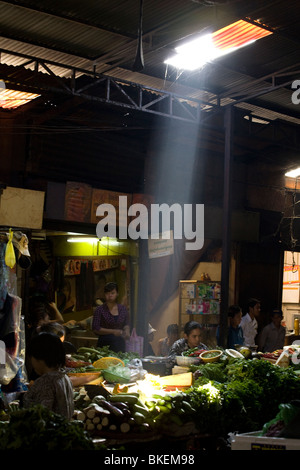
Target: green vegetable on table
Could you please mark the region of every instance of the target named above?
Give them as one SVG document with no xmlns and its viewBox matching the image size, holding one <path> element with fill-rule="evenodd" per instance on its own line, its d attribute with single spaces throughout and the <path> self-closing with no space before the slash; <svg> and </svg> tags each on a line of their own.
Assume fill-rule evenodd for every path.
<svg viewBox="0 0 300 470">
<path fill-rule="evenodd" d="M 103 357 L 116 357 L 124 361 L 124 362 L 128 362 L 132 359 L 141 357 L 137 353 L 133 352 L 115 352 L 110 349 L 109 346 L 104 346 L 102 347 L 82 347 L 78 348 L 77 353 L 72 355 L 75 358 L 91 362 L 92 363 L 99 359 Z"/>
<path fill-rule="evenodd" d="M 52 412 L 40 404 L 28 409 L 21 409 L 10 414 L 10 420 L 4 423 L 0 423 L 0 450 L 34 450 L 38 451 L 59 450 L 94 450 L 95 448 L 92 440 L 85 431 L 81 422 L 73 420 L 68 420 L 62 416 Z"/>
</svg>

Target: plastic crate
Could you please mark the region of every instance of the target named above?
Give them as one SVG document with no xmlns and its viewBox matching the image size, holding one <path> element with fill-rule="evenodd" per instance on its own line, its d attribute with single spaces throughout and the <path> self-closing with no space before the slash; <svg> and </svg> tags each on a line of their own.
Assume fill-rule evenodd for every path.
<svg viewBox="0 0 300 470">
<path fill-rule="evenodd" d="M 271 437 L 259 436 L 260 432 L 252 432 L 244 434 L 238 434 L 233 436 L 231 442 L 231 450 L 300 450 L 300 439 L 289 439 L 283 438 Z"/>
</svg>

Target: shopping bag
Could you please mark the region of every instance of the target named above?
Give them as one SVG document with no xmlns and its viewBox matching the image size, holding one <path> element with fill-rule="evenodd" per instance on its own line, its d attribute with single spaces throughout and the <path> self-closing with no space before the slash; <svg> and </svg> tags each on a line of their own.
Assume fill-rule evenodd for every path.
<svg viewBox="0 0 300 470">
<path fill-rule="evenodd" d="M 126 342 L 126 352 L 134 352 L 138 353 L 140 357 L 143 357 L 143 351 L 144 339 L 142 336 L 138 336 L 134 327 L 133 329 L 130 337 Z"/>
<path fill-rule="evenodd" d="M 8 267 L 12 268 L 15 266 L 16 262 L 16 260 L 14 248 L 12 241 L 13 236 L 13 232 L 10 228 L 9 231 L 9 238 L 6 246 L 5 257 L 5 263 Z"/>
</svg>

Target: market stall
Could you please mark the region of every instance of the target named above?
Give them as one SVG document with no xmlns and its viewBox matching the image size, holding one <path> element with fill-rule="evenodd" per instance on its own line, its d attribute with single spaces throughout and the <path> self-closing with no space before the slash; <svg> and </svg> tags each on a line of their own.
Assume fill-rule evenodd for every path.
<svg viewBox="0 0 300 470">
<path fill-rule="evenodd" d="M 143 366 L 151 364 L 158 367 L 171 358 L 142 358 L 136 353 L 115 353 L 108 348 L 80 347 L 76 354 L 66 356 L 66 372 L 72 378 L 83 379 L 81 384 L 74 386 L 74 416 L 68 425 L 70 429 L 74 425 L 82 437 L 83 447 L 87 441 L 92 448 L 109 450 L 121 448 L 133 452 L 170 450 L 177 452 L 203 450 L 235 450 L 236 442 L 241 443 L 241 436 L 263 437 L 267 425 L 273 421 L 282 407 L 293 406 L 300 395 L 300 368 L 299 364 L 300 350 L 297 344 L 271 353 L 253 353 L 247 348 L 235 349 L 189 350 L 170 361 L 171 367 L 166 375 L 147 371 Z M 19 431 L 15 429 L 18 419 L 23 419 L 25 412 L 16 400 L 0 413 L 0 442 L 7 443 L 7 432 L 24 432 L 21 425 Z M 300 434 L 296 426 L 294 434 L 288 437 L 288 442 L 300 450 Z M 22 448 L 22 441 L 14 440 L 15 448 Z M 50 430 L 57 418 L 50 415 Z M 27 441 L 26 446 L 31 449 L 37 444 Z M 52 445 L 59 447 L 59 443 L 55 441 Z M 273 440 L 282 436 L 272 435 Z M 45 433 L 49 431 L 45 423 Z M 31 410 L 34 416 L 37 410 Z M 68 443 L 70 449 L 74 444 Z"/>
<path fill-rule="evenodd" d="M 228 435 L 262 431 L 264 424 L 275 417 L 281 404 L 298 399 L 300 390 L 299 369 L 297 359 L 299 350 L 296 347 L 276 352 L 277 360 L 259 354 L 248 358 L 234 350 L 200 352 L 199 356 L 187 356 L 186 368 L 188 372 L 173 373 L 163 376 L 148 373 L 143 367 L 142 361 L 131 353 L 114 354 L 106 349 L 80 348 L 76 357 L 69 356 L 67 362 L 67 371 L 70 376 L 83 376 L 98 373 L 97 377 L 85 385 L 74 388 L 74 401 L 75 405 L 74 422 L 80 422 L 83 429 L 96 445 L 105 447 L 120 446 L 131 449 L 139 443 L 139 448 L 146 446 L 157 450 L 164 446 L 179 450 L 222 449 L 230 449 Z"/>
<path fill-rule="evenodd" d="M 108 445 L 125 445 L 129 448 L 138 442 L 157 448 L 163 445 L 174 446 L 178 449 L 226 449 L 230 447 L 229 436 L 233 433 L 260 432 L 265 424 L 276 416 L 279 406 L 298 398 L 300 389 L 298 358 L 299 350 L 296 345 L 273 353 L 253 353 L 247 348 L 242 348 L 240 352 L 233 350 L 186 351 L 184 356 L 177 357 L 170 374 L 163 376 L 147 373 L 136 379 L 137 370 L 132 369 L 132 381 L 122 377 L 120 370 L 125 372 L 126 366 L 117 361 L 110 367 L 120 375 L 107 376 L 104 371 L 100 371 L 100 383 L 95 383 L 78 390 L 76 400 L 77 418 L 81 419 L 88 432 L 96 439 L 101 439 Z M 93 354 L 93 350 L 86 351 L 82 353 Z M 101 359 L 94 363 L 101 366 Z M 126 364 L 135 364 L 132 359 Z M 106 359 L 102 361 L 107 366 Z"/>
</svg>

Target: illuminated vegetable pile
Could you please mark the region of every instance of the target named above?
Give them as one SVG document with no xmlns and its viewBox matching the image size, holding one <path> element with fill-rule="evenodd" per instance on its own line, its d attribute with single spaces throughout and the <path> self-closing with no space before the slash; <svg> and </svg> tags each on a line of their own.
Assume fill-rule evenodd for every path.
<svg viewBox="0 0 300 470">
<path fill-rule="evenodd" d="M 221 435 L 225 435 L 229 432 L 248 432 L 262 429 L 263 425 L 275 416 L 281 403 L 287 403 L 300 397 L 300 379 L 293 367 L 281 368 L 263 360 L 230 359 L 227 361 L 190 367 L 194 371 L 195 381 L 194 385 L 187 393 L 191 404 L 197 411 L 197 421 L 202 429 L 208 432 L 217 432 Z M 211 401 L 205 404 L 203 402 L 203 385 L 213 387 L 216 395 L 211 397 Z"/>
<path fill-rule="evenodd" d="M 97 406 L 93 403 L 91 407 L 89 403 L 84 400 L 80 403 L 76 401 L 76 408 L 82 410 L 86 414 L 83 418 L 86 429 L 97 434 L 97 428 L 102 432 L 110 432 L 115 431 L 124 434 L 140 432 L 152 432 L 171 435 L 190 423 L 194 424 L 193 432 L 213 435 L 226 438 L 230 432 L 248 432 L 261 430 L 264 424 L 275 416 L 281 403 L 297 399 L 300 395 L 300 381 L 299 377 L 292 368 L 281 368 L 273 365 L 267 361 L 261 360 L 232 359 L 224 361 L 191 366 L 195 378 L 194 385 L 186 390 L 165 392 L 157 390 L 150 396 L 142 399 L 143 403 L 137 398 L 125 393 L 117 393 L 116 396 L 96 397 Z M 114 410 L 111 405 L 115 408 L 119 408 L 122 412 Z"/>
</svg>

